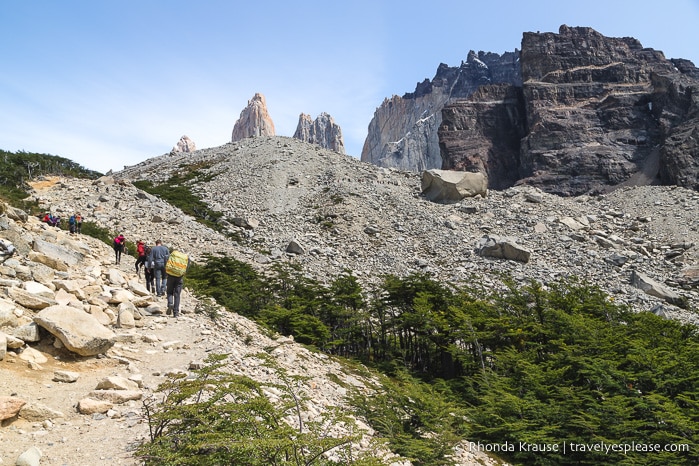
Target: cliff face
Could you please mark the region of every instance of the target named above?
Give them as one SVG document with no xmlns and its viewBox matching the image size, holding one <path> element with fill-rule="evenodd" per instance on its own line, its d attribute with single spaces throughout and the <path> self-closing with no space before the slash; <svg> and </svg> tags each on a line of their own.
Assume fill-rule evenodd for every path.
<svg viewBox="0 0 699 466">
<path fill-rule="evenodd" d="M 302 141 L 318 145 L 324 148 L 329 149 L 345 155 L 345 148 L 343 139 L 341 129 L 330 115 L 326 113 L 322 113 L 313 121 L 310 115 L 302 113 L 299 117 L 298 125 L 293 137 Z"/>
<path fill-rule="evenodd" d="M 673 149 L 680 141 L 670 143 L 669 136 L 685 141 L 688 137 L 679 135 L 677 128 L 687 122 L 692 104 L 696 112 L 696 95 L 693 104 L 691 95 L 696 94 L 698 82 L 683 73 L 659 51 L 643 48 L 635 38 L 607 38 L 589 28 L 571 28 L 562 25 L 558 34 L 549 33 L 543 34 L 525 33 L 522 42 L 522 60 L 523 94 L 528 132 L 521 142 L 520 182 L 539 186 L 546 191 L 568 195 L 597 190 L 603 191 L 618 184 L 681 184 L 678 170 L 669 168 L 669 162 L 677 155 Z M 445 159 L 457 155 L 444 152 Z M 678 164 L 687 167 L 688 160 Z"/>
<path fill-rule="evenodd" d="M 267 110 L 265 97 L 261 94 L 257 92 L 249 102 L 246 108 L 242 110 L 239 118 L 235 124 L 232 133 L 231 142 L 235 142 L 253 136 L 275 136 L 274 124 Z"/>
<path fill-rule="evenodd" d="M 634 38 L 608 38 L 591 29 L 562 26 L 558 33 L 527 33 L 523 35 L 521 51 L 509 68 L 504 66 L 506 54 L 497 61 L 482 60 L 489 54 L 470 55 L 468 62 L 457 69 L 441 66 L 433 81 L 420 84 L 414 93 L 386 102 L 376 111 L 361 159 L 381 165 L 419 171 L 435 165 L 442 168 L 486 172 L 491 188 L 499 189 L 517 184 L 530 184 L 552 193 L 572 195 L 593 191 L 605 191 L 617 185 L 674 184 L 699 190 L 699 70 L 688 60 L 667 60 L 661 52 L 645 48 Z M 391 142 L 400 134 L 411 133 L 405 140 L 393 144 L 402 150 L 392 150 Z M 402 147 L 414 148 L 429 157 L 429 162 Z M 408 103 L 429 101 L 431 105 L 429 112 L 421 106 Z M 408 142 L 421 138 L 425 143 L 420 146 Z M 438 132 L 428 122 L 439 125 Z"/>
<path fill-rule="evenodd" d="M 519 56 L 517 52 L 500 55 L 492 53 L 476 52 L 470 51 L 466 62 L 457 67 L 450 67 L 444 64 L 440 64 L 433 79 L 424 81 L 416 86 L 415 92 L 386 99 L 376 111 L 368 129 L 368 135 L 362 150 L 361 160 L 381 166 L 401 168 L 407 170 L 421 170 L 442 167 L 442 159 L 440 154 L 438 129 L 442 122 L 442 108 L 453 99 L 469 97 L 480 85 L 503 83 L 520 84 Z"/>
</svg>

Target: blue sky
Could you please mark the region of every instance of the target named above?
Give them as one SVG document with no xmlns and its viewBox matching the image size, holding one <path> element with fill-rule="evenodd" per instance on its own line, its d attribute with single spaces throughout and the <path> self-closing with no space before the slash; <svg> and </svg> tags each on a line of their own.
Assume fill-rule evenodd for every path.
<svg viewBox="0 0 699 466">
<path fill-rule="evenodd" d="M 687 58 L 699 65 L 699 0 L 650 0 L 527 1 L 472 2 L 467 0 L 397 1 L 393 0 L 319 1 L 128 0 L 114 1 L 76 0 L 0 0 L 0 149 L 47 153 L 63 156 L 102 173 L 167 153 L 182 135 L 188 135 L 200 149 L 229 143 L 234 123 L 256 91 L 264 94 L 278 135 L 293 136 L 301 112 L 315 117 L 327 111 L 342 128 L 347 153 L 359 157 L 372 114 L 385 98 L 413 91 L 417 83 L 433 76 L 440 62 L 457 67 L 470 50 L 501 53 L 519 48 L 523 31 L 557 32 L 560 25 L 589 26 L 610 37 L 636 37 L 646 47 L 662 50 L 667 58 Z"/>
</svg>

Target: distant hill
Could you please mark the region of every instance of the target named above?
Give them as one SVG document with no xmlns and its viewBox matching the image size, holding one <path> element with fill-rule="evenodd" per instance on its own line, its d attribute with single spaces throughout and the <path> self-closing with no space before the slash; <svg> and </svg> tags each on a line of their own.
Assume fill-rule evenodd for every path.
<svg viewBox="0 0 699 466">
<path fill-rule="evenodd" d="M 27 197 L 26 192 L 28 188 L 27 182 L 38 177 L 50 175 L 68 176 L 78 178 L 95 179 L 101 176 L 101 173 L 87 169 L 75 162 L 60 156 L 21 151 L 15 152 L 0 150 L 0 198 L 16 205 L 22 204 L 23 199 Z"/>
</svg>

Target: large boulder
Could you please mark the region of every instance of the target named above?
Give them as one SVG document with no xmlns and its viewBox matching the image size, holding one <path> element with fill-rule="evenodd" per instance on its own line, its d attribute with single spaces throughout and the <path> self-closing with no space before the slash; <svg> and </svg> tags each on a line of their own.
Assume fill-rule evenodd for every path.
<svg viewBox="0 0 699 466">
<path fill-rule="evenodd" d="M 659 283 L 641 272 L 634 270 L 631 275 L 631 284 L 635 287 L 640 289 L 647 294 L 664 300 L 672 304 L 678 305 L 683 303 L 683 300 L 681 296 L 667 287 Z"/>
<path fill-rule="evenodd" d="M 59 339 L 67 349 L 82 356 L 92 356 L 104 353 L 113 346 L 116 340 L 116 336 L 110 329 L 99 323 L 97 319 L 90 314 L 72 307 L 59 305 L 54 305 L 39 312 L 34 318 L 35 322 Z"/>
<path fill-rule="evenodd" d="M 488 183 L 486 176 L 482 173 L 465 172 L 457 171 L 432 169 L 424 171 L 422 175 L 421 189 L 426 198 L 434 202 L 449 203 L 453 203 L 458 202 L 467 197 L 473 197 L 477 195 L 486 196 Z"/>
<path fill-rule="evenodd" d="M 33 244 L 33 249 L 36 253 L 45 255 L 46 256 L 57 261 L 63 262 L 69 266 L 76 266 L 80 261 L 84 259 L 84 255 L 74 249 L 62 246 L 62 245 L 46 241 L 40 239 L 36 239 Z"/>
</svg>

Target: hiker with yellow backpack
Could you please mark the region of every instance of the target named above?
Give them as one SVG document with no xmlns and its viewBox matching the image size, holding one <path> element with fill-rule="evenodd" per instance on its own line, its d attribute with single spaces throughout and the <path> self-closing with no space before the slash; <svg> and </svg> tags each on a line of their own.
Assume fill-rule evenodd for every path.
<svg viewBox="0 0 699 466">
<path fill-rule="evenodd" d="M 173 250 L 169 255 L 165 266 L 166 278 L 167 310 L 168 315 L 172 314 L 172 318 L 178 318 L 180 311 L 180 296 L 183 285 L 183 278 L 189 267 L 190 263 L 188 255 L 178 250 Z"/>
</svg>

